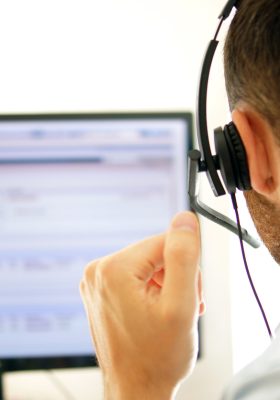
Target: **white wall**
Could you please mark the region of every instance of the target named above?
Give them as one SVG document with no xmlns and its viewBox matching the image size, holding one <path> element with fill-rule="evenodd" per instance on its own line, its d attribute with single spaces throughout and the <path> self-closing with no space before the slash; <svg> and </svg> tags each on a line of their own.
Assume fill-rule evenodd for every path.
<svg viewBox="0 0 280 400">
<path fill-rule="evenodd" d="M 71 111 L 162 110 L 194 110 L 195 106 L 197 79 L 199 74 L 201 59 L 208 41 L 212 36 L 217 23 L 217 17 L 223 5 L 223 0 L 55 0 L 11 0 L 0 6 L 0 52 L 1 56 L 0 75 L 0 112 Z M 202 356 L 193 375 L 180 389 L 176 399 L 217 400 L 232 371 L 228 259 L 229 237 L 224 230 L 203 220 L 202 227 L 203 257 L 202 262 L 204 271 L 205 295 L 208 310 L 202 321 Z M 46 373 L 8 374 L 6 381 L 8 399 L 63 399 Z M 102 399 L 101 377 L 99 371 L 85 370 L 57 372 L 58 376 L 77 399 Z M 216 58 L 210 91 L 211 102 L 209 114 L 212 127 L 226 122 L 227 105 L 224 95 L 221 59 L 220 55 Z M 226 200 L 215 201 L 206 184 L 202 186 L 203 197 L 220 209 L 227 209 Z"/>
</svg>

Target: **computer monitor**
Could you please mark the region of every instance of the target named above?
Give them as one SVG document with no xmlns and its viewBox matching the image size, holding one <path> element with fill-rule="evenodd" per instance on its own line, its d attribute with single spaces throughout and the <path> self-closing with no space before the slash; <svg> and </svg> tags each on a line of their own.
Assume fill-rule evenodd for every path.
<svg viewBox="0 0 280 400">
<path fill-rule="evenodd" d="M 95 360 L 88 325 L 79 292 L 79 283 L 85 266 L 90 260 L 104 256 L 145 237 L 165 231 L 173 214 L 188 207 L 186 182 L 187 168 L 187 152 L 192 143 L 192 114 L 178 113 L 56 114 L 34 115 L 0 115 L 0 359 L 2 371 L 67 367 L 94 366 Z"/>
</svg>

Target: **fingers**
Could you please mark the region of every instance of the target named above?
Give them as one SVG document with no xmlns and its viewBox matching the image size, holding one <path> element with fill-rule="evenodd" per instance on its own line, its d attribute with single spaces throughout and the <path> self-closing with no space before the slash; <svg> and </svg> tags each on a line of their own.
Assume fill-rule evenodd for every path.
<svg viewBox="0 0 280 400">
<path fill-rule="evenodd" d="M 200 240 L 199 225 L 194 213 L 186 212 L 177 215 L 173 220 L 169 231 L 165 234 L 154 236 L 132 245 L 112 255 L 92 263 L 86 268 L 84 281 L 92 287 L 96 285 L 100 287 L 102 295 L 105 297 L 107 293 L 112 293 L 110 288 L 115 287 L 122 287 L 122 292 L 135 289 L 129 283 L 132 278 L 136 281 L 146 285 L 153 279 L 157 287 L 154 289 L 161 288 L 161 296 L 166 305 L 173 307 L 183 307 L 188 304 L 190 310 L 199 309 L 201 287 L 198 265 L 200 252 Z M 162 267 L 164 267 L 164 282 L 163 279 L 163 274 Z M 203 312 L 203 304 L 200 311 Z M 161 275 L 161 279 L 157 279 Z"/>
<path fill-rule="evenodd" d="M 188 304 L 190 310 L 199 305 L 199 295 L 198 291 L 199 277 L 199 271 L 198 267 L 200 252 L 200 240 L 199 225 L 197 219 L 193 213 L 185 212 L 176 215 L 166 236 L 164 253 L 165 271 L 164 283 L 162 292 L 162 296 L 165 298 L 166 304 L 171 304 L 174 308 Z"/>
<path fill-rule="evenodd" d="M 128 262 L 129 266 L 130 265 L 138 266 L 138 277 L 146 282 L 153 275 L 155 271 L 159 269 L 163 262 L 163 253 L 165 238 L 165 234 L 161 234 L 146 239 L 139 242 L 128 247 L 125 251 L 125 258 Z"/>
<path fill-rule="evenodd" d="M 160 235 L 154 236 L 129 246 L 122 250 L 108 257 L 105 257 L 98 265 L 102 274 L 103 278 L 117 280 L 121 280 L 127 277 L 133 277 L 144 283 L 148 282 L 156 271 L 162 266 L 163 260 L 163 252 L 165 237 L 164 233 Z"/>
</svg>

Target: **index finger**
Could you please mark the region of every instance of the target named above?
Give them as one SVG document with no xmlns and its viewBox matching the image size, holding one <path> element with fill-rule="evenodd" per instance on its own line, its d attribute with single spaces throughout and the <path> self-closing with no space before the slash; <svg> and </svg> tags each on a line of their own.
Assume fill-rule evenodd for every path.
<svg viewBox="0 0 280 400">
<path fill-rule="evenodd" d="M 104 259 L 105 263 L 112 271 L 120 272 L 120 270 L 141 280 L 147 282 L 153 275 L 156 270 L 163 265 L 163 254 L 165 238 L 165 234 L 162 234 L 153 236 L 131 245 Z"/>
</svg>

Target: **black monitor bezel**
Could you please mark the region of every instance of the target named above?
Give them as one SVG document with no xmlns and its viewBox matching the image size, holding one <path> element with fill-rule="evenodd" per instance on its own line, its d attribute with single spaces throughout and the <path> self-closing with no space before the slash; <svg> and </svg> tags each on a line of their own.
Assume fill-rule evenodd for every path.
<svg viewBox="0 0 280 400">
<path fill-rule="evenodd" d="M 193 126 L 193 113 L 188 111 L 143 111 L 139 112 L 122 111 L 118 112 L 106 112 L 102 113 L 84 112 L 42 113 L 22 113 L 0 114 L 0 124 L 3 122 L 51 121 L 59 121 L 67 120 L 71 121 L 86 120 L 120 120 L 124 119 L 128 120 L 143 119 L 180 119 L 186 121 L 189 131 L 186 140 L 186 161 L 188 152 L 193 146 L 193 139 L 194 135 Z M 64 355 L 27 357 L 19 358 L 4 358 L 0 359 L 0 373 L 16 371 L 55 369 L 60 369 L 86 367 L 98 367 L 97 359 L 93 352 L 93 355 L 76 355 L 66 356 Z"/>
</svg>

